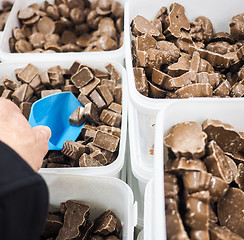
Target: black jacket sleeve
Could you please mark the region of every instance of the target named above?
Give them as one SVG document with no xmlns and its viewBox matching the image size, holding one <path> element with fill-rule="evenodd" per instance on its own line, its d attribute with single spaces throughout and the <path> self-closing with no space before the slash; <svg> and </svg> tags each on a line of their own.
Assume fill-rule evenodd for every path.
<svg viewBox="0 0 244 240">
<path fill-rule="evenodd" d="M 2 142 L 0 142 L 0 239 L 5 240 L 31 240 L 40 239 L 40 235 L 44 224 L 48 209 L 48 192 L 46 184 L 40 175 L 32 170 L 32 169 L 18 154 Z"/>
</svg>

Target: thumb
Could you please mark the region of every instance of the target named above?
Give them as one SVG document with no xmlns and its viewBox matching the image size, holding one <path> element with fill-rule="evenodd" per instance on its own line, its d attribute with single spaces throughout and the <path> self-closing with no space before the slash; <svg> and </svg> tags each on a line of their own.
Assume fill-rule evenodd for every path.
<svg viewBox="0 0 244 240">
<path fill-rule="evenodd" d="M 42 126 L 37 126 L 32 128 L 35 133 L 36 136 L 38 141 L 48 142 L 51 136 L 51 131 L 49 127 L 45 126 L 44 126 L 40 125 Z"/>
</svg>

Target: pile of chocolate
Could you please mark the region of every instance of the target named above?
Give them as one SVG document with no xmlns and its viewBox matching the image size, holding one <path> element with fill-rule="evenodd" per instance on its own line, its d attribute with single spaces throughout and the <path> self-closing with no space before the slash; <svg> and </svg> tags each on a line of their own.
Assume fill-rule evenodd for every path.
<svg viewBox="0 0 244 240">
<path fill-rule="evenodd" d="M 17 104 L 26 118 L 28 119 L 32 103 L 41 98 L 55 93 L 68 91 L 73 93 L 78 99 L 84 107 L 84 111 L 82 115 L 86 123 L 83 127 L 77 141 L 65 141 L 62 151 L 49 151 L 43 162 L 43 167 L 53 168 L 56 167 L 81 167 L 102 166 L 110 164 L 117 158 L 118 154 L 120 138 L 122 113 L 122 88 L 120 75 L 110 63 L 105 66 L 108 72 L 105 72 L 95 68 L 91 68 L 75 61 L 69 69 L 62 68 L 58 65 L 41 72 L 35 65 L 29 63 L 26 67 L 19 69 L 15 69 L 16 78 L 20 81 L 15 81 L 5 75 L 2 80 L 3 85 L 0 85 L 0 96 L 11 100 Z M 80 122 L 79 113 L 76 117 L 72 115 L 70 120 L 72 124 Z"/>
<path fill-rule="evenodd" d="M 52 4 L 45 0 L 42 5 L 33 4 L 26 8 L 20 10 L 17 16 L 20 22 L 20 27 L 15 27 L 12 31 L 12 36 L 9 40 L 10 51 L 19 53 L 32 52 L 55 52 L 108 51 L 117 49 L 123 45 L 123 21 L 124 11 L 123 7 L 119 2 L 111 0 L 98 0 L 90 2 L 89 0 L 54 0 L 56 1 Z"/>
<path fill-rule="evenodd" d="M 143 95 L 154 98 L 177 98 L 200 97 L 244 97 L 244 69 L 243 65 L 244 55 L 244 13 L 233 17 L 230 26 L 230 34 L 226 32 L 219 32 L 214 34 L 213 26 L 210 20 L 206 17 L 201 16 L 196 18 L 194 22 L 189 22 L 186 16 L 184 7 L 177 3 L 172 3 L 168 11 L 166 7 L 162 7 L 154 20 L 150 21 L 139 15 L 134 18 L 131 24 L 131 31 L 133 35 L 132 42 L 133 68 L 136 88 Z"/>
<path fill-rule="evenodd" d="M 41 237 L 42 240 L 49 239 L 64 240 L 68 239 L 91 240 L 118 240 L 122 239 L 122 227 L 121 223 L 114 213 L 110 210 L 108 210 L 103 213 L 93 221 L 89 219 L 90 211 L 90 206 L 84 204 L 78 201 L 72 200 L 68 200 L 65 202 L 61 202 L 59 211 L 53 212 L 49 212 L 47 217 Z"/>
<path fill-rule="evenodd" d="M 231 125 L 220 122 L 222 121 L 208 119 L 201 124 L 193 121 L 180 123 L 172 127 L 166 134 L 163 141 L 168 152 L 168 160 L 165 166 L 165 202 L 166 220 L 167 240 L 174 239 L 187 240 L 191 239 L 200 240 L 217 240 L 233 239 L 240 240 L 244 239 L 244 143 L 244 133 L 236 131 Z"/>
<path fill-rule="evenodd" d="M 12 4 L 13 5 L 11 2 L 7 1 L 2 1 L 1 6 L 2 4 L 2 8 L 0 10 L 0 31 L 4 31 L 3 30 L 7 21 L 9 15 L 12 8 Z"/>
</svg>

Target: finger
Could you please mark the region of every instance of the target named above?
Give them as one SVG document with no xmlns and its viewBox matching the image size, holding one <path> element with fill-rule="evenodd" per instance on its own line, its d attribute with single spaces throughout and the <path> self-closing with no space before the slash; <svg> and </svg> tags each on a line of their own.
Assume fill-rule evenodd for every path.
<svg viewBox="0 0 244 240">
<path fill-rule="evenodd" d="M 42 141 L 42 140 L 46 141 L 50 141 L 49 140 L 51 136 L 51 131 L 49 127 L 40 125 L 40 126 L 33 127 L 32 129 L 34 130 L 38 137 L 38 139 L 37 137 L 38 141 Z"/>
</svg>

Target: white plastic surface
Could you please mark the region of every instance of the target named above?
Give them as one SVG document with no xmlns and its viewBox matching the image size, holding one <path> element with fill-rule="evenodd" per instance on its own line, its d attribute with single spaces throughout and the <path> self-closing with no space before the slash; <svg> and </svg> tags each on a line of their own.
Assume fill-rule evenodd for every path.
<svg viewBox="0 0 244 240">
<path fill-rule="evenodd" d="M 144 235 L 143 230 L 141 231 L 140 232 L 137 237 L 137 240 L 143 240 L 144 239 Z"/>
<path fill-rule="evenodd" d="M 231 124 L 237 131 L 244 131 L 244 126 L 243 122 L 244 116 L 244 99 L 236 99 L 236 101 L 230 101 L 227 99 L 210 99 L 206 101 L 202 101 L 201 99 L 194 99 L 178 102 L 172 104 L 158 114 L 156 123 L 155 146 L 155 180 L 154 184 L 155 198 L 152 204 L 155 206 L 153 214 L 153 220 L 149 228 L 152 237 L 144 239 L 166 240 L 165 220 L 164 211 L 164 198 L 163 169 L 164 163 L 167 159 L 164 155 L 163 142 L 163 138 L 166 132 L 175 124 L 187 121 L 196 121 L 200 123 L 207 119 L 212 119 L 219 120 L 225 123 Z M 148 225 L 144 225 L 144 232 L 148 232 L 145 228 Z"/>
<path fill-rule="evenodd" d="M 102 177 L 80 176 L 61 174 L 55 174 L 41 173 L 48 186 L 49 192 L 50 210 L 53 211 L 58 209 L 60 203 L 70 199 L 80 201 L 91 206 L 90 217 L 93 220 L 106 210 L 112 210 L 122 223 L 123 231 L 123 240 L 132 240 L 136 216 L 134 216 L 136 205 L 133 198 L 133 193 L 127 184 L 121 180 L 107 177 Z"/>
<path fill-rule="evenodd" d="M 184 101 L 180 99 L 155 99 L 143 96 L 136 90 L 132 66 L 131 47 L 131 39 L 130 24 L 133 18 L 138 14 L 152 20 L 162 6 L 166 6 L 168 8 L 173 1 L 168 0 L 164 1 L 157 0 L 149 1 L 131 0 L 129 8 L 129 19 L 126 20 L 125 31 L 126 62 L 126 66 L 128 78 L 129 100 L 128 116 L 129 122 L 129 138 L 131 150 L 131 159 L 132 171 L 139 183 L 140 194 L 143 196 L 146 183 L 153 177 L 153 156 L 149 153 L 154 143 L 155 127 L 156 117 L 160 110 L 167 108 L 169 104 L 177 102 Z M 206 16 L 210 18 L 216 31 L 229 31 L 228 29 L 229 23 L 234 15 L 244 12 L 244 0 L 235 0 L 231 1 L 225 0 L 204 0 L 179 0 L 178 3 L 182 4 L 185 8 L 188 19 L 192 21 L 199 16 Z M 229 102 L 234 102 L 238 99 L 228 99 Z M 212 99 L 204 98 L 203 101 L 212 101 Z M 225 101 L 224 99 L 220 99 L 220 101 Z"/>
<path fill-rule="evenodd" d="M 16 0 L 6 25 L 3 35 L 2 42 L 0 46 L 0 57 L 3 62 L 23 61 L 23 59 L 30 59 L 30 61 L 41 60 L 45 61 L 46 60 L 56 60 L 54 59 L 69 60 L 75 58 L 81 61 L 94 59 L 98 61 L 100 60 L 109 61 L 116 61 L 122 64 L 124 63 L 125 53 L 125 48 L 124 43 L 119 49 L 110 51 L 87 52 L 83 52 L 77 53 L 79 52 L 55 53 L 10 53 L 9 46 L 9 38 L 12 37 L 12 28 L 19 26 L 19 22 L 17 18 L 17 14 L 20 9 L 27 7 L 34 3 L 42 4 L 44 0 L 30 0 L 26 1 L 20 0 Z M 123 5 L 124 9 L 124 19 L 128 18 L 128 0 L 116 0 Z M 55 0 L 51 0 L 47 2 L 53 3 Z M 90 0 L 91 2 L 94 0 Z"/>
<path fill-rule="evenodd" d="M 112 63 L 121 76 L 122 80 L 122 111 L 121 132 L 119 148 L 119 153 L 117 159 L 112 163 L 106 166 L 98 167 L 88 167 L 54 168 L 41 168 L 39 173 L 45 173 L 49 172 L 56 173 L 80 174 L 84 175 L 107 176 L 120 178 L 120 173 L 124 163 L 125 147 L 126 143 L 127 123 L 127 86 L 126 73 L 124 68 L 118 63 L 109 61 L 110 62 L 104 62 L 84 61 L 80 63 L 82 63 L 91 67 L 94 67 L 104 71 L 106 71 L 104 65 L 107 63 Z M 5 74 L 13 79 L 17 79 L 15 77 L 14 70 L 17 68 L 21 68 L 26 66 L 30 61 L 26 62 L 18 63 L 4 63 L 0 64 L 0 80 Z M 46 70 L 51 66 L 59 65 L 64 68 L 69 68 L 76 59 L 71 60 L 73 61 L 61 61 L 35 62 L 31 62 L 41 70 L 39 71 Z"/>
</svg>

